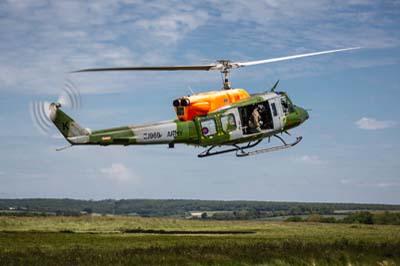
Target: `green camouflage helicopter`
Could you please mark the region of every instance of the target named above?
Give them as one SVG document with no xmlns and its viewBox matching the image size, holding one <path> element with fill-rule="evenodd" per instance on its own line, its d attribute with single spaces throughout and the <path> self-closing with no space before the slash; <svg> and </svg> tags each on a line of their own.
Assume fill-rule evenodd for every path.
<svg viewBox="0 0 400 266">
<path fill-rule="evenodd" d="M 39 104 L 34 104 L 32 108 L 33 116 L 40 127 L 44 128 L 52 122 L 71 145 L 60 150 L 76 145 L 99 145 L 103 146 L 114 145 L 143 145 L 166 144 L 169 148 L 173 148 L 175 144 L 183 144 L 206 147 L 205 151 L 201 152 L 197 157 L 204 157 L 231 152 L 235 152 L 237 157 L 241 157 L 274 151 L 293 147 L 301 141 L 303 137 L 297 137 L 294 142 L 287 143 L 279 134 L 285 133 L 290 136 L 288 130 L 300 125 L 310 117 L 305 109 L 295 105 L 285 92 L 275 91 L 280 80 L 268 91 L 255 94 L 248 94 L 244 89 L 234 89 L 230 86 L 229 79 L 230 70 L 241 67 L 338 52 L 360 49 L 357 47 L 311 53 L 249 62 L 234 62 L 227 60 L 218 60 L 215 64 L 191 66 L 167 66 L 145 67 L 101 68 L 85 69 L 73 72 L 116 71 L 135 71 L 214 70 L 220 71 L 223 76 L 223 89 L 179 98 L 173 102 L 178 119 L 167 121 L 126 126 L 97 130 L 91 130 L 81 126 L 61 110 L 62 100 L 50 104 L 45 107 Z M 248 151 L 259 144 L 266 137 L 269 141 L 272 136 L 282 141 L 282 145 Z M 79 94 L 73 90 L 73 86 L 67 86 L 68 90 L 66 90 L 69 101 L 76 108 L 79 104 Z"/>
</svg>

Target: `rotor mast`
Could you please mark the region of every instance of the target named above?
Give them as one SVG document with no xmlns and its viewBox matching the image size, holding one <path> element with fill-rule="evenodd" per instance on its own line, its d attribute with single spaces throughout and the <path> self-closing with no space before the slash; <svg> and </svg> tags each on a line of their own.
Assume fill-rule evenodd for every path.
<svg viewBox="0 0 400 266">
<path fill-rule="evenodd" d="M 224 90 L 228 90 L 233 89 L 230 84 L 229 80 L 230 70 L 232 67 L 231 61 L 229 60 L 217 60 L 217 61 L 221 66 L 222 64 L 222 68 L 220 72 L 222 77 L 223 87 Z"/>
</svg>

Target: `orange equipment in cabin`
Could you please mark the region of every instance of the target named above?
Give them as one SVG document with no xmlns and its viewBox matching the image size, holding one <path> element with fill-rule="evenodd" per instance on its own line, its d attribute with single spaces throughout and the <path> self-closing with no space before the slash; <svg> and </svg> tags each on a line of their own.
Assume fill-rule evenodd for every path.
<svg viewBox="0 0 400 266">
<path fill-rule="evenodd" d="M 185 121 L 192 120 L 196 116 L 200 115 L 204 115 L 208 113 L 216 110 L 224 106 L 229 105 L 243 99 L 250 97 L 250 96 L 245 90 L 241 89 L 231 89 L 229 90 L 214 91 L 196 94 L 189 96 L 185 96 L 180 98 L 173 101 L 173 105 L 176 113 L 178 117 L 181 121 Z"/>
</svg>

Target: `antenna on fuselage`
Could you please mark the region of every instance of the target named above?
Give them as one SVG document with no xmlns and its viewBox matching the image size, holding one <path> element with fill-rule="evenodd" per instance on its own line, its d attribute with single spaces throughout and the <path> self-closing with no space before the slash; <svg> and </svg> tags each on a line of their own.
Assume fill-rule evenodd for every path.
<svg viewBox="0 0 400 266">
<path fill-rule="evenodd" d="M 189 91 L 190 89 L 191 94 L 195 94 L 196 93 L 192 90 L 191 86 L 188 86 Z"/>
<path fill-rule="evenodd" d="M 271 90 L 269 91 L 274 92 L 278 85 L 280 81 L 281 80 L 277 80 L 277 81 L 271 89 Z"/>
</svg>

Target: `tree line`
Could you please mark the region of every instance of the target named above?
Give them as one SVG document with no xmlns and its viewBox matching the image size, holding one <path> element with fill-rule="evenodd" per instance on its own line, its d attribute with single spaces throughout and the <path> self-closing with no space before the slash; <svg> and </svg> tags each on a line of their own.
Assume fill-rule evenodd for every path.
<svg viewBox="0 0 400 266">
<path fill-rule="evenodd" d="M 310 222 L 331 223 L 335 223 L 358 224 L 365 224 L 396 225 L 400 225 L 400 212 L 387 212 L 389 211 L 375 213 L 364 211 L 358 212 L 352 213 L 342 219 L 337 219 L 334 217 L 325 217 L 319 214 L 310 214 L 307 218 L 303 218 L 300 216 L 295 216 L 289 217 L 284 221 L 289 222 Z"/>
<path fill-rule="evenodd" d="M 323 215 L 333 214 L 338 210 L 354 210 L 365 211 L 370 210 L 387 211 L 400 210 L 400 205 L 370 204 L 342 203 L 315 203 L 293 202 L 248 201 L 225 201 L 203 200 L 167 199 L 163 200 L 155 199 L 128 199 L 116 200 L 112 199 L 100 200 L 53 199 L 51 198 L 32 198 L 30 199 L 0 199 L 0 210 L 4 211 L 8 211 L 36 213 L 49 213 L 57 215 L 78 215 L 84 213 L 115 214 L 122 215 L 138 215 L 144 217 L 187 217 L 192 211 L 203 212 L 215 212 L 212 219 L 253 219 L 278 216 L 318 214 Z"/>
</svg>

